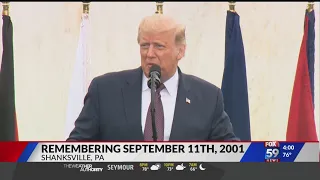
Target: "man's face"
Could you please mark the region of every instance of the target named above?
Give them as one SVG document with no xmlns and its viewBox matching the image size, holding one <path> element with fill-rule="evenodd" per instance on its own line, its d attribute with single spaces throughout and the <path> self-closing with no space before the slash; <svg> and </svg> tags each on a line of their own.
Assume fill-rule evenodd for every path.
<svg viewBox="0 0 320 180">
<path fill-rule="evenodd" d="M 161 81 L 163 82 L 167 80 L 174 75 L 177 68 L 178 62 L 182 57 L 182 53 L 179 53 L 179 49 L 181 52 L 181 48 L 178 47 L 175 42 L 175 35 L 173 31 L 165 31 L 167 32 L 153 33 L 140 33 L 140 39 L 139 46 L 140 44 L 141 65 L 146 77 L 149 77 L 149 71 L 152 65 L 156 64 L 161 67 Z"/>
</svg>

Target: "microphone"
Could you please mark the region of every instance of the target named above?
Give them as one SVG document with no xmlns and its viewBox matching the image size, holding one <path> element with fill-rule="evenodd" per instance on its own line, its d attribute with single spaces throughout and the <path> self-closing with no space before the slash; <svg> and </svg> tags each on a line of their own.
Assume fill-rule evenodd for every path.
<svg viewBox="0 0 320 180">
<path fill-rule="evenodd" d="M 152 137 L 155 142 L 157 141 L 157 131 L 155 121 L 155 104 L 154 99 L 155 101 L 155 95 L 156 89 L 160 87 L 161 82 L 160 77 L 161 79 L 161 70 L 160 66 L 157 65 L 153 65 L 150 69 L 149 75 L 148 86 L 151 90 L 151 108 L 150 108 L 152 120 L 152 127 L 153 135 Z"/>
<path fill-rule="evenodd" d="M 156 89 L 158 89 L 161 83 L 161 79 L 160 81 L 161 75 L 161 70 L 160 66 L 156 65 L 152 65 L 152 67 L 150 69 L 149 75 L 148 86 L 151 90 L 152 88 L 152 81 L 154 81 L 156 86 L 155 90 Z"/>
</svg>

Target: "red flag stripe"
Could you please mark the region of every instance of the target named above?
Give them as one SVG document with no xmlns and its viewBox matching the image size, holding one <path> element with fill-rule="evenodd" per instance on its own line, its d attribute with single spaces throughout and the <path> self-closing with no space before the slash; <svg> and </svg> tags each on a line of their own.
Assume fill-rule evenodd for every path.
<svg viewBox="0 0 320 180">
<path fill-rule="evenodd" d="M 308 26 L 308 18 L 306 15 L 305 20 L 305 25 L 303 39 L 301 44 L 299 57 L 297 67 L 292 96 L 288 122 L 287 133 L 287 137 L 286 137 L 288 141 L 318 141 L 316 130 L 315 122 L 313 105 L 310 84 L 308 68 L 307 51 Z"/>
</svg>

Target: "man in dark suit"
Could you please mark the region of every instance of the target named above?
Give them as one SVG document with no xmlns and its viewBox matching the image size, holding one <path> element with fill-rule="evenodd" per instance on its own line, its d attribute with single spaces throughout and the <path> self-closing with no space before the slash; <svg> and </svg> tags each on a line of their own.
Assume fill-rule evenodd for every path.
<svg viewBox="0 0 320 180">
<path fill-rule="evenodd" d="M 186 45 L 185 40 L 185 27 L 176 23 L 172 18 L 162 15 L 157 14 L 143 19 L 139 26 L 138 39 L 138 44 L 140 45 L 141 63 L 141 67 L 135 69 L 109 73 L 103 75 L 95 78 L 92 81 L 84 101 L 84 106 L 78 118 L 75 123 L 75 127 L 67 140 L 79 141 L 84 140 L 123 141 L 152 141 L 151 117 L 149 108 L 151 96 L 147 83 L 151 66 L 155 64 L 161 66 L 161 88 L 157 89 L 155 101 L 156 115 L 156 124 L 158 135 L 158 141 L 227 141 L 238 140 L 234 133 L 228 116 L 224 110 L 224 104 L 221 90 L 213 84 L 194 76 L 182 73 L 178 65 L 179 60 L 183 58 L 185 54 Z"/>
</svg>

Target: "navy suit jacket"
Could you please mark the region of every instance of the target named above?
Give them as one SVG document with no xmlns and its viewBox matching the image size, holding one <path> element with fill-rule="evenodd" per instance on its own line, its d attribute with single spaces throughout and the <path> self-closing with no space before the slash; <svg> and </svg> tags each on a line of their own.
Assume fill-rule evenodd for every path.
<svg viewBox="0 0 320 180">
<path fill-rule="evenodd" d="M 84 106 L 79 116 L 75 122 L 75 127 L 67 140 L 70 141 L 144 141 L 144 138 L 141 123 L 141 117 L 142 71 L 141 67 L 135 69 L 109 73 L 97 77 L 93 79 L 84 100 Z M 233 131 L 232 125 L 228 116 L 224 110 L 224 104 L 221 90 L 217 87 L 210 83 L 194 76 L 185 74 L 179 69 L 179 82 L 173 122 L 169 141 L 227 141 L 238 140 Z M 185 102 L 187 97 L 190 101 L 190 103 Z"/>
</svg>

